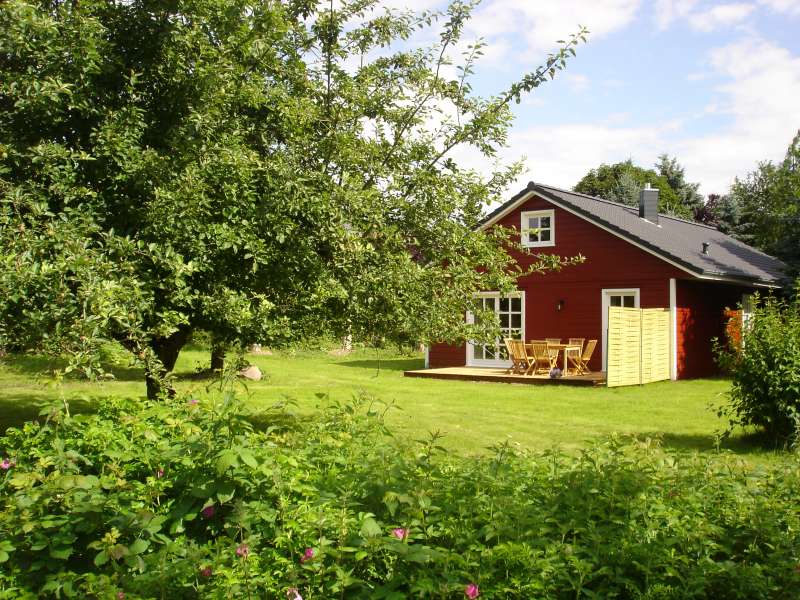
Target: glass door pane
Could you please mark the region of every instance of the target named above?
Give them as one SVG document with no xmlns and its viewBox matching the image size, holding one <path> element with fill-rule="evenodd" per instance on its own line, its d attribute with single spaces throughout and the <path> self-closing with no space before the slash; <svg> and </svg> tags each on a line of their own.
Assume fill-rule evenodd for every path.
<svg viewBox="0 0 800 600">
<path fill-rule="evenodd" d="M 497 349 L 497 343 L 494 344 L 476 344 L 474 348 L 474 358 L 477 360 L 495 360 Z M 497 302 L 498 298 L 494 297 L 484 297 L 481 301 L 481 308 L 485 311 L 490 311 L 497 314 Z"/>
<path fill-rule="evenodd" d="M 499 304 L 498 319 L 502 331 L 501 338 L 497 340 L 497 354 L 500 359 L 504 360 L 508 360 L 508 354 L 502 338 L 522 339 L 522 306 L 520 297 L 500 298 Z"/>
<path fill-rule="evenodd" d="M 520 296 L 508 297 L 493 296 L 495 297 L 482 297 L 479 306 L 484 310 L 493 312 L 496 316 L 501 332 L 500 336 L 491 344 L 474 344 L 473 349 L 473 359 L 480 361 L 507 361 L 509 357 L 503 339 L 507 338 L 522 339 L 523 335 L 522 329 L 523 323 L 522 314 L 523 308 Z"/>
</svg>

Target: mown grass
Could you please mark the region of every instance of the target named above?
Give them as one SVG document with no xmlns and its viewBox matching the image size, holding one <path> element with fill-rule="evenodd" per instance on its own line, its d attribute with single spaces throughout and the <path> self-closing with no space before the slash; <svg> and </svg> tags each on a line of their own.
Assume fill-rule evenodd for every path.
<svg viewBox="0 0 800 600">
<path fill-rule="evenodd" d="M 710 452 L 718 446 L 717 434 L 725 427 L 713 408 L 723 401 L 730 383 L 722 379 L 656 383 L 640 387 L 614 388 L 582 388 L 562 386 L 531 386 L 403 378 L 403 371 L 423 367 L 421 356 L 404 356 L 371 350 L 359 350 L 348 356 L 338 358 L 320 350 L 247 357 L 265 373 L 263 381 L 243 384 L 242 393 L 254 409 L 288 401 L 292 410 L 311 417 L 323 402 L 348 401 L 353 395 L 367 394 L 388 405 L 387 422 L 396 435 L 419 439 L 436 430 L 445 435 L 441 444 L 460 454 L 480 453 L 490 446 L 507 442 L 536 450 L 557 447 L 573 452 L 611 434 L 644 437 L 660 437 L 664 446 Z M 0 430 L 36 417 L 44 405 L 67 400 L 72 412 L 92 410 L 93 399 L 103 395 L 142 396 L 145 391 L 141 370 L 113 366 L 114 381 L 91 382 L 70 378 L 57 387 L 51 384 L 45 372 L 61 366 L 56 360 L 9 356 L 0 366 Z M 214 392 L 214 381 L 196 375 L 208 362 L 208 351 L 193 346 L 183 352 L 177 367 L 178 387 L 201 398 Z M 722 442 L 722 446 L 760 462 L 773 456 L 754 436 L 742 433 Z"/>
</svg>

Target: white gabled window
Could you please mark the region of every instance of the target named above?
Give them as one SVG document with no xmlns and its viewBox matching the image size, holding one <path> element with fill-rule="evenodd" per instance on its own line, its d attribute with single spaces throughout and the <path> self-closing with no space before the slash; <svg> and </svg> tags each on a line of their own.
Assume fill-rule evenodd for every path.
<svg viewBox="0 0 800 600">
<path fill-rule="evenodd" d="M 555 245 L 555 233 L 554 210 L 540 210 L 538 211 L 526 211 L 521 213 L 521 244 L 526 247 L 542 247 Z"/>
</svg>

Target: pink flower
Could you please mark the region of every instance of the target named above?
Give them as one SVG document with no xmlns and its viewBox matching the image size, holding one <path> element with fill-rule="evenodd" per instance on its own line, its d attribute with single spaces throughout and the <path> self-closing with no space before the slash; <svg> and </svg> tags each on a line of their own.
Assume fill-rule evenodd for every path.
<svg viewBox="0 0 800 600">
<path fill-rule="evenodd" d="M 241 544 L 237 547 L 236 552 L 237 557 L 246 558 L 248 557 L 250 552 L 249 548 L 247 544 Z"/>
<path fill-rule="evenodd" d="M 159 478 L 163 477 L 164 475 L 164 470 L 163 468 L 159 468 L 156 472 L 156 477 Z"/>
<path fill-rule="evenodd" d="M 302 596 L 300 594 L 298 589 L 294 587 L 288 589 L 286 595 L 288 600 L 303 600 Z"/>
<path fill-rule="evenodd" d="M 474 600 L 474 599 L 479 597 L 480 591 L 477 585 L 473 583 L 469 583 L 465 588 L 464 593 L 470 600 Z"/>
<path fill-rule="evenodd" d="M 125 596 L 125 594 L 123 591 L 119 591 L 116 596 L 118 600 L 124 600 Z"/>
<path fill-rule="evenodd" d="M 187 402 L 187 404 L 193 406 L 198 404 L 199 402 L 200 401 L 196 398 L 190 398 Z"/>
<path fill-rule="evenodd" d="M 212 517 L 215 513 L 215 509 L 214 505 L 211 505 L 207 506 L 201 510 L 201 514 L 204 518 L 208 519 Z"/>
<path fill-rule="evenodd" d="M 307 548 L 306 548 L 303 555 L 300 559 L 300 563 L 304 563 L 314 558 L 315 554 L 313 548 L 309 547 Z"/>
<path fill-rule="evenodd" d="M 200 575 L 205 578 L 207 578 L 211 577 L 213 572 L 211 567 L 207 566 L 200 570 Z"/>
<path fill-rule="evenodd" d="M 407 538 L 408 534 L 408 530 L 404 528 L 394 528 L 391 533 L 396 538 L 400 540 L 403 540 Z"/>
<path fill-rule="evenodd" d="M 0 467 L 4 470 L 9 470 L 15 463 L 7 458 L 4 458 L 2 462 L 0 463 Z"/>
</svg>

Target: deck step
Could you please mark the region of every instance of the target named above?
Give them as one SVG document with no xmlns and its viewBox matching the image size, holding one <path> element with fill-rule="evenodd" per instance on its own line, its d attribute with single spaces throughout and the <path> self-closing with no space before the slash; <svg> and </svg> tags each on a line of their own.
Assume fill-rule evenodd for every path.
<svg viewBox="0 0 800 600">
<path fill-rule="evenodd" d="M 504 368 L 468 367 L 458 367 L 438 368 L 408 371 L 404 371 L 404 376 L 411 377 L 448 380 L 477 381 L 534 385 L 559 385 L 592 386 L 597 387 L 606 385 L 606 376 L 605 372 L 582 375 L 570 375 L 557 378 L 551 378 L 546 375 L 538 375 L 534 376 L 526 375 L 507 374 Z"/>
</svg>

